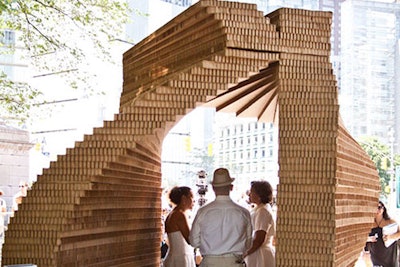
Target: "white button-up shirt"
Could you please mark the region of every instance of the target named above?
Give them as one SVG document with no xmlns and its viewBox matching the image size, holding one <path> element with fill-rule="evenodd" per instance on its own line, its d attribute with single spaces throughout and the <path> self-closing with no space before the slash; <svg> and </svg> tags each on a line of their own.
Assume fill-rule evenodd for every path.
<svg viewBox="0 0 400 267">
<path fill-rule="evenodd" d="M 199 209 L 194 219 L 189 238 L 192 246 L 200 249 L 200 253 L 204 256 L 211 255 L 219 255 L 231 253 L 242 254 L 250 247 L 252 239 L 252 232 L 251 219 L 249 211 L 243 207 L 240 206 L 232 201 L 229 196 L 217 196 L 215 200 L 207 205 Z"/>
</svg>

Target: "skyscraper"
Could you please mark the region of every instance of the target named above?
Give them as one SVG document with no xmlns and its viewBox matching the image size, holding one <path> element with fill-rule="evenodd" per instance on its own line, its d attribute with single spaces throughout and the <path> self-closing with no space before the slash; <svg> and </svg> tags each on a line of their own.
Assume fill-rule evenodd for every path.
<svg viewBox="0 0 400 267">
<path fill-rule="evenodd" d="M 399 53 L 400 23 L 400 1 L 376 0 L 372 1 L 356 0 L 264 0 L 258 7 L 267 13 L 281 7 L 288 7 L 327 11 L 332 12 L 331 61 L 338 83 L 340 111 L 346 127 L 355 138 L 365 135 L 379 137 L 383 143 L 390 143 L 389 129 L 393 129 L 394 135 L 395 152 L 399 154 L 400 148 L 400 100 L 397 92 L 400 88 Z"/>
<path fill-rule="evenodd" d="M 400 126 L 398 122 L 399 112 L 399 94 L 398 71 L 399 63 L 398 44 L 400 36 L 399 26 L 400 4 L 366 1 L 355 0 L 343 2 L 342 7 L 341 50 L 340 57 L 341 61 L 340 82 L 340 96 L 341 114 L 347 128 L 354 137 L 365 135 L 378 137 L 385 142 L 389 143 L 389 129 L 393 128 L 395 135 L 395 144 L 400 142 L 396 133 L 400 133 Z"/>
</svg>

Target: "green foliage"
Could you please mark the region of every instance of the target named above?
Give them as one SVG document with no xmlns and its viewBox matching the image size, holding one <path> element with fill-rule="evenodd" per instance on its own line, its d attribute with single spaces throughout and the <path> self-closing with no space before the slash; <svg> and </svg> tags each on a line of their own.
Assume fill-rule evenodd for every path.
<svg viewBox="0 0 400 267">
<path fill-rule="evenodd" d="M 395 162 L 391 162 L 391 154 L 389 146 L 383 144 L 379 141 L 377 137 L 362 137 L 358 142 L 370 157 L 377 167 L 379 178 L 380 176 L 381 192 L 382 197 L 388 195 L 387 189 L 390 184 L 390 180 L 391 176 L 390 174 L 390 170 L 393 170 L 393 164 L 397 165 L 399 157 L 397 154 L 395 157 Z"/>
<path fill-rule="evenodd" d="M 14 82 L 8 79 L 4 73 L 0 73 L 0 114 L 3 114 L 3 119 L 7 120 L 8 119 L 22 121 L 30 116 L 26 111 L 30 109 L 34 103 L 34 99 L 38 99 L 41 94 L 39 91 L 32 88 L 26 83 L 22 83 Z M 9 114 L 13 117 L 5 117 L 5 114 Z"/>
<path fill-rule="evenodd" d="M 106 62 L 113 62 L 111 50 L 113 41 L 120 39 L 124 29 L 124 24 L 128 22 L 128 16 L 130 11 L 126 2 L 122 0 L 0 0 L 0 54 L 7 54 L 12 55 L 17 51 L 24 56 L 23 60 L 39 74 L 43 76 L 48 75 L 57 75 L 71 88 L 79 88 L 86 91 L 97 90 L 91 86 L 90 81 L 95 75 L 88 66 L 91 57 Z M 0 117 L 18 115 L 23 118 L 28 116 L 32 103 L 39 94 L 37 89 L 32 88 L 27 84 L 20 82 L 11 82 L 4 72 L 0 75 L 0 103 L 2 107 Z M 15 43 L 6 43 L 3 38 L 5 31 L 15 32 L 17 36 Z M 23 95 L 21 92 L 23 87 L 26 91 Z"/>
</svg>

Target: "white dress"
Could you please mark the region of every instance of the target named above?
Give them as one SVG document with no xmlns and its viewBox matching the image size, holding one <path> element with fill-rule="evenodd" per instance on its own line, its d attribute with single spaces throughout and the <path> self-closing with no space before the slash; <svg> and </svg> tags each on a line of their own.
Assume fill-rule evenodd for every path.
<svg viewBox="0 0 400 267">
<path fill-rule="evenodd" d="M 253 229 L 253 234 L 258 230 L 265 230 L 266 234 L 264 242 L 258 250 L 251 254 L 246 257 L 246 261 L 247 267 L 275 267 L 275 249 L 272 243 L 273 236 L 275 235 L 275 223 L 272 212 L 272 207 L 268 204 L 264 205 L 260 203 L 251 213 L 251 217 Z"/>
<path fill-rule="evenodd" d="M 163 267 L 195 267 L 194 252 L 194 248 L 189 245 L 184 238 L 180 231 L 175 231 L 177 232 L 168 233 L 169 249 L 163 263 Z"/>
</svg>

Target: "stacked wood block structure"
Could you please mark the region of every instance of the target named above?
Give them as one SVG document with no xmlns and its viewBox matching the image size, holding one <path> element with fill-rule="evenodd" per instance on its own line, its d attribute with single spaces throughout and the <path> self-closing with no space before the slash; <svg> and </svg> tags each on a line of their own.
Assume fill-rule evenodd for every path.
<svg viewBox="0 0 400 267">
<path fill-rule="evenodd" d="M 275 24 L 280 35 L 279 86 L 279 158 L 278 215 L 277 219 L 278 227 L 277 266 L 353 266 L 360 252 L 373 217 L 372 213 L 377 202 L 379 188 L 376 168 L 365 153 L 345 129 L 339 115 L 339 107 L 337 101 L 336 83 L 329 60 L 329 43 L 331 14 L 301 10 L 280 9 L 268 15 L 271 24 Z"/>
<path fill-rule="evenodd" d="M 239 103 L 250 93 L 234 94 L 252 83 L 256 87 L 258 79 L 268 76 L 274 91 L 272 95 L 278 105 L 280 183 L 278 189 L 277 266 L 353 266 L 364 244 L 378 199 L 379 184 L 376 170 L 369 158 L 347 132 L 340 120 L 336 83 L 329 60 L 330 46 L 329 42 L 331 17 L 330 13 L 283 8 L 265 16 L 254 5 L 213 0 L 201 0 L 128 51 L 124 55 L 124 81 L 119 114 L 79 142 L 44 170 L 9 225 L 3 250 L 3 264 L 33 263 L 41 267 L 52 266 L 159 266 L 161 226 L 161 166 L 160 157 L 163 138 L 177 121 L 195 107 L 229 91 L 236 96 L 226 101 Z"/>
</svg>

